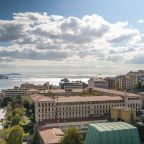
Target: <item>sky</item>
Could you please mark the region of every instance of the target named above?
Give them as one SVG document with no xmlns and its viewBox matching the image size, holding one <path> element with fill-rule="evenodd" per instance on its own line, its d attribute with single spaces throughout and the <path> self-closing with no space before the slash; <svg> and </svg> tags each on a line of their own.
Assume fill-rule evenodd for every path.
<svg viewBox="0 0 144 144">
<path fill-rule="evenodd" d="M 61 73 L 78 74 L 121 74 L 133 70 L 144 69 L 144 12 L 143 8 L 144 2 L 143 0 L 88 0 L 0 0 L 0 73 L 14 72 L 27 73 L 42 73 L 57 74 Z"/>
</svg>

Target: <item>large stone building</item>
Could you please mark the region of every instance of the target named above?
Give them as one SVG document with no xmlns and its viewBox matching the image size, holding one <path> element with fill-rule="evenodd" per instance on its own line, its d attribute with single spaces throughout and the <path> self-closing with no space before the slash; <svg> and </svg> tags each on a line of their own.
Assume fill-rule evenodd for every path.
<svg viewBox="0 0 144 144">
<path fill-rule="evenodd" d="M 72 120 L 79 119 L 84 119 L 93 118 L 102 115 L 109 114 L 112 107 L 119 106 L 123 106 L 124 104 L 124 99 L 119 96 L 78 96 L 58 97 L 55 99 L 39 95 L 31 95 L 30 97 L 33 102 L 34 100 L 35 106 L 35 118 L 36 122 L 41 122 L 49 120 L 58 120 L 67 120 L 71 119 Z"/>
<path fill-rule="evenodd" d="M 136 111 L 139 111 L 142 107 L 142 103 L 141 96 L 137 94 L 131 93 L 124 91 L 120 91 L 107 89 L 99 88 L 93 88 L 93 90 L 100 92 L 104 95 L 114 95 L 121 96 L 123 98 L 124 102 L 124 106 L 128 107 L 129 108 L 136 109 Z"/>
</svg>

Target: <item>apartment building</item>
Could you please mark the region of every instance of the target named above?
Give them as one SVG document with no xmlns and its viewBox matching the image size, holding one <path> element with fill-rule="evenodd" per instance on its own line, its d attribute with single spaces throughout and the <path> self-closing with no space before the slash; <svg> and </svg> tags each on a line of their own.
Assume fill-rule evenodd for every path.
<svg viewBox="0 0 144 144">
<path fill-rule="evenodd" d="M 114 77 L 107 77 L 103 80 L 106 80 L 108 83 L 108 89 L 115 89 L 116 87 L 116 78 Z"/>
<path fill-rule="evenodd" d="M 116 82 L 116 89 L 125 90 L 130 90 L 134 88 L 133 85 L 133 79 L 132 81 L 131 77 L 123 75 L 119 75 L 121 76 L 117 76 L 116 79 L 115 84 Z"/>
<path fill-rule="evenodd" d="M 132 88 L 135 88 L 137 86 L 135 85 L 139 83 L 140 82 L 143 86 L 144 84 L 144 70 L 139 70 L 137 71 L 131 71 L 126 74 L 126 76 L 130 77 L 130 78 L 132 82 L 131 86 L 132 84 Z"/>
<path fill-rule="evenodd" d="M 108 88 L 108 81 L 105 80 L 101 78 L 90 78 L 88 81 L 88 87 L 91 88 L 97 87 L 102 88 Z"/>
<path fill-rule="evenodd" d="M 110 113 L 110 109 L 113 107 L 119 106 L 123 106 L 124 104 L 124 100 L 119 96 L 78 96 L 58 97 L 55 99 L 39 95 L 31 95 L 30 97 L 33 102 L 34 100 L 35 106 L 35 118 L 36 122 L 41 122 L 47 120 L 58 120 L 81 119 L 85 119 L 99 116 L 100 115 L 104 115 Z"/>
</svg>

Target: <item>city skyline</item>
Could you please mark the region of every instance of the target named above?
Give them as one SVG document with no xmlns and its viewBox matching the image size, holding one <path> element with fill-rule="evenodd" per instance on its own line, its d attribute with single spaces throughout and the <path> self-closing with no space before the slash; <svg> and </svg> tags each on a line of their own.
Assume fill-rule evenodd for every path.
<svg viewBox="0 0 144 144">
<path fill-rule="evenodd" d="M 143 30 L 144 20 L 144 16 L 142 12 L 142 6 L 144 2 L 140 1 L 136 1 L 130 2 L 130 0 L 126 2 L 123 0 L 116 3 L 112 0 L 108 2 L 102 1 L 101 2 L 92 0 L 90 1 L 68 1 L 64 0 L 49 2 L 51 1 L 35 1 L 31 0 L 30 2 L 13 0 L 13 2 L 8 0 L 4 2 L 0 1 L 0 69 L 1 73 L 9 72 L 36 73 L 63 73 L 92 74 L 96 73 L 109 74 L 121 74 L 133 70 L 144 69 L 144 35 Z M 140 7 L 134 12 L 134 7 Z"/>
</svg>

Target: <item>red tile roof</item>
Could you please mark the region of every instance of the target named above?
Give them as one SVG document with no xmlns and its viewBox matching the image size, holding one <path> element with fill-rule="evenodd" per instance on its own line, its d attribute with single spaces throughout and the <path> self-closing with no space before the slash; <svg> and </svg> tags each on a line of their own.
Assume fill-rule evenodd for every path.
<svg viewBox="0 0 144 144">
<path fill-rule="evenodd" d="M 50 98 L 46 96 L 37 95 L 33 95 L 31 96 L 30 96 L 33 101 L 40 101 L 38 102 L 42 101 L 40 102 L 45 101 L 43 102 L 48 101 L 55 101 L 56 103 L 69 102 L 79 102 L 94 101 L 107 101 L 120 100 L 124 100 L 119 96 L 63 96 L 55 97 L 55 99 Z"/>
<path fill-rule="evenodd" d="M 122 96 L 128 96 L 139 97 L 139 95 L 137 94 L 126 92 L 122 91 L 112 90 L 108 89 L 100 88 L 95 87 L 95 88 L 92 89 L 100 92 L 102 92 L 112 94 Z"/>
<path fill-rule="evenodd" d="M 39 133 L 41 138 L 44 143 L 45 144 L 58 144 L 58 143 L 64 135 L 64 134 L 60 129 L 56 128 L 51 128 L 53 129 L 48 129 L 38 130 Z"/>
</svg>

